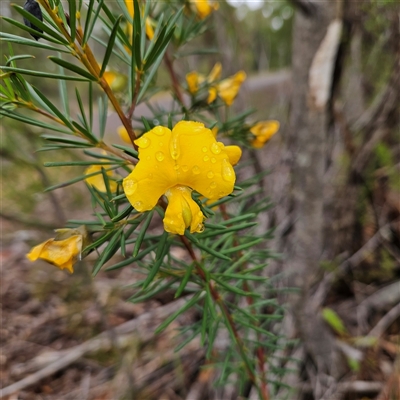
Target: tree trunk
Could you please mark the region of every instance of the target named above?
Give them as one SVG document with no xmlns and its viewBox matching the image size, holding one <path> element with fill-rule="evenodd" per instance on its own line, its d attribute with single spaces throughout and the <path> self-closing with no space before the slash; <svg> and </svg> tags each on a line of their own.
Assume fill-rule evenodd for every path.
<svg viewBox="0 0 400 400">
<path fill-rule="evenodd" d="M 312 288 L 322 275 L 320 264 L 324 250 L 324 187 L 329 184 L 326 180 L 328 127 L 330 118 L 329 109 L 334 69 L 341 32 L 341 22 L 335 2 L 314 2 L 310 14 L 299 11 L 295 15 L 292 63 L 293 94 L 292 95 L 289 144 L 293 158 L 292 175 L 292 204 L 294 225 L 288 241 L 288 257 L 286 264 L 289 269 L 289 286 L 298 288 L 300 293 L 291 298 L 291 307 L 299 333 L 305 346 L 306 351 L 313 362 L 307 371 L 314 383 L 314 397 L 319 400 L 334 394 L 330 389 L 340 374 L 340 363 L 335 346 L 334 338 L 322 319 L 318 304 L 313 303 Z"/>
</svg>

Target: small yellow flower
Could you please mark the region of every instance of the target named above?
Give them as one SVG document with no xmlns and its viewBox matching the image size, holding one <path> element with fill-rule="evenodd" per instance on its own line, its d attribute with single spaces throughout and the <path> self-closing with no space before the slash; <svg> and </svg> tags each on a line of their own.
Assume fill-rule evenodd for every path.
<svg viewBox="0 0 400 400">
<path fill-rule="evenodd" d="M 188 121 L 179 121 L 172 130 L 162 126 L 155 127 L 135 141 L 139 149 L 139 161 L 130 175 L 124 179 L 123 184 L 125 193 L 129 201 L 136 210 L 140 212 L 148 211 L 155 207 L 160 197 L 165 194 L 168 200 L 164 221 L 164 229 L 168 232 L 182 235 L 187 227 L 192 232 L 202 232 L 204 216 L 196 202 L 191 198 L 191 191 L 195 190 L 205 197 L 216 200 L 232 193 L 236 177 L 232 166 L 233 162 L 239 160 L 242 150 L 237 146 L 226 146 L 222 143 L 216 141 L 210 129 L 205 128 L 203 123 Z"/>
<path fill-rule="evenodd" d="M 113 91 L 118 92 L 122 91 L 126 88 L 127 80 L 126 76 L 117 72 L 111 70 L 107 70 L 103 73 L 103 77 Z"/>
<path fill-rule="evenodd" d="M 222 65 L 218 61 L 214 66 L 208 76 L 206 76 L 195 71 L 189 72 L 186 76 L 186 80 L 188 87 L 189 92 L 192 94 L 198 93 L 199 87 L 203 82 L 207 82 L 208 84 L 212 83 L 220 78 L 222 69 Z"/>
<path fill-rule="evenodd" d="M 246 78 L 246 73 L 243 71 L 239 71 L 234 75 L 221 81 L 218 85 L 209 89 L 209 96 L 207 102 L 209 104 L 214 101 L 217 95 L 224 101 L 227 106 L 231 106 L 238 93 L 240 88 L 242 84 Z"/>
<path fill-rule="evenodd" d="M 216 2 L 207 0 L 191 0 L 191 3 L 195 6 L 197 14 L 201 20 L 205 18 L 213 11 L 218 9 L 220 5 Z"/>
<path fill-rule="evenodd" d="M 74 273 L 73 266 L 74 264 L 81 259 L 83 246 L 90 244 L 90 237 L 84 225 L 76 229 L 62 229 L 56 230 L 57 234 L 55 238 L 50 239 L 32 248 L 26 257 L 33 262 L 40 258 L 49 263 L 61 269 L 67 269 L 70 273 Z"/>
<path fill-rule="evenodd" d="M 264 146 L 266 142 L 270 140 L 270 139 L 279 129 L 280 125 L 278 121 L 274 120 L 269 120 L 265 121 L 261 121 L 256 124 L 250 128 L 250 132 L 255 136 L 251 143 L 252 147 L 256 148 L 260 148 Z"/>
<path fill-rule="evenodd" d="M 210 73 L 206 78 L 208 83 L 212 83 L 215 81 L 220 79 L 222 71 L 222 66 L 220 62 L 217 62 L 212 69 Z"/>
<path fill-rule="evenodd" d="M 94 173 L 98 172 L 98 174 L 87 178 L 85 180 L 88 184 L 94 187 L 101 192 L 105 192 L 107 191 L 105 183 L 103 178 L 103 174 L 101 172 L 102 166 L 100 165 L 92 165 L 85 170 L 85 175 L 93 174 Z M 117 189 L 117 183 L 113 180 L 109 179 L 109 184 L 111 192 L 115 192 Z M 115 177 L 112 171 L 106 171 L 106 174 L 111 178 Z"/>
<path fill-rule="evenodd" d="M 132 142 L 129 136 L 128 132 L 124 126 L 119 126 L 117 129 L 117 131 L 120 137 L 125 143 L 132 144 Z"/>
<path fill-rule="evenodd" d="M 151 40 L 153 39 L 154 35 L 154 31 L 150 17 L 147 17 L 145 23 L 146 36 Z M 134 4 L 132 0 L 124 0 L 130 16 L 133 18 L 134 16 Z M 128 24 L 128 32 L 130 38 L 132 36 L 133 28 L 132 24 Z"/>
<path fill-rule="evenodd" d="M 197 92 L 199 88 L 199 74 L 195 71 L 193 71 L 186 74 L 186 80 L 188 87 L 189 92 L 192 94 L 198 93 Z"/>
</svg>

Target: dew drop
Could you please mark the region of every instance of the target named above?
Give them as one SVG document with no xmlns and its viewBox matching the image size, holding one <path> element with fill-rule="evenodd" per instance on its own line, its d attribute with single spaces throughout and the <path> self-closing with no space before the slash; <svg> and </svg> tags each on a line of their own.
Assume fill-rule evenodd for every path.
<svg viewBox="0 0 400 400">
<path fill-rule="evenodd" d="M 140 201 L 138 201 L 134 203 L 133 206 L 137 211 L 141 211 L 143 206 L 143 203 Z"/>
<path fill-rule="evenodd" d="M 162 147 L 164 146 L 164 143 L 163 142 L 159 142 L 159 146 Z"/>
<path fill-rule="evenodd" d="M 212 156 L 211 161 L 214 165 L 215 164 L 217 160 L 215 159 L 217 158 L 213 157 Z"/>
<path fill-rule="evenodd" d="M 145 136 L 143 136 L 139 138 L 136 143 L 141 148 L 146 148 L 151 144 L 151 140 L 147 137 Z"/>
<path fill-rule="evenodd" d="M 157 160 L 161 162 L 162 161 L 164 160 L 164 153 L 160 151 L 155 154 L 157 155 L 155 155 Z"/>
<path fill-rule="evenodd" d="M 207 174 L 207 177 L 211 179 L 212 178 L 214 177 L 214 172 L 213 171 L 209 171 Z"/>
<path fill-rule="evenodd" d="M 199 172 L 201 172 L 199 167 L 196 165 L 192 168 L 192 170 L 193 174 L 197 175 L 201 173 Z"/>
<path fill-rule="evenodd" d="M 138 183 L 134 180 L 125 180 L 124 185 L 124 190 L 127 196 L 132 195 L 136 192 L 138 185 Z"/>
<path fill-rule="evenodd" d="M 181 167 L 179 165 L 175 165 L 174 168 L 174 170 L 177 170 Z"/>
<path fill-rule="evenodd" d="M 203 152 L 207 152 L 208 150 L 208 149 L 205 145 L 202 149 Z"/>
<path fill-rule="evenodd" d="M 211 189 L 215 189 L 217 186 L 216 182 L 214 180 L 212 183 L 211 181 L 210 187 Z"/>
<path fill-rule="evenodd" d="M 205 162 L 209 161 L 210 157 L 207 155 L 206 154 L 203 158 L 203 159 Z"/>
<path fill-rule="evenodd" d="M 163 136 L 165 133 L 165 132 L 164 128 L 160 126 L 155 126 L 157 127 L 153 128 L 153 132 L 157 135 L 159 136 Z"/>
<path fill-rule="evenodd" d="M 221 152 L 221 148 L 217 142 L 214 142 L 211 146 L 211 152 L 214 154 L 220 154 Z"/>
<path fill-rule="evenodd" d="M 180 149 L 178 136 L 177 132 L 173 132 L 169 146 L 169 148 L 170 154 L 173 160 L 177 160 L 179 158 L 180 154 Z"/>
<path fill-rule="evenodd" d="M 186 165 L 183 165 L 182 168 L 183 172 L 187 172 L 189 169 L 190 168 Z"/>
<path fill-rule="evenodd" d="M 235 180 L 235 175 L 234 171 L 232 167 L 229 163 L 227 159 L 224 159 L 222 163 L 222 177 L 225 181 L 230 182 L 234 182 Z"/>
</svg>

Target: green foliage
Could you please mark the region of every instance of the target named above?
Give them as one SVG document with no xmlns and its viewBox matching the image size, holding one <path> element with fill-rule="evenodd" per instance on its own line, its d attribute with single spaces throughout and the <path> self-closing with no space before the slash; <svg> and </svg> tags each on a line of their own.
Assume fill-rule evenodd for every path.
<svg viewBox="0 0 400 400">
<path fill-rule="evenodd" d="M 335 311 L 329 308 L 324 308 L 322 311 L 322 316 L 325 321 L 329 324 L 334 331 L 340 335 L 344 335 L 347 334 L 347 330 L 342 320 Z"/>
</svg>

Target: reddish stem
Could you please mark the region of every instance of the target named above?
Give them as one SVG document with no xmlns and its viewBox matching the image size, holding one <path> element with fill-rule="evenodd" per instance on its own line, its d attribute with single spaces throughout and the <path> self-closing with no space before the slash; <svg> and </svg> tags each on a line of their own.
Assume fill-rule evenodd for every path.
<svg viewBox="0 0 400 400">
<path fill-rule="evenodd" d="M 164 58 L 164 60 L 171 78 L 172 84 L 174 91 L 175 94 L 177 98 L 182 105 L 184 105 L 183 97 L 181 92 L 179 83 L 175 72 L 173 67 L 173 63 L 167 52 L 166 51 Z"/>
<path fill-rule="evenodd" d="M 262 346 L 258 346 L 255 351 L 256 356 L 257 356 L 261 379 L 261 392 L 263 399 L 261 400 L 269 400 L 269 392 L 267 384 L 265 366 L 265 355 L 264 350 Z M 221 204 L 220 209 L 224 220 L 228 220 L 229 216 L 227 212 L 225 204 Z M 250 293 L 250 288 L 247 281 L 243 281 L 243 290 Z M 254 301 L 251 296 L 246 296 L 246 301 L 249 306 L 253 305 Z M 259 332 L 257 332 L 257 341 L 260 342 L 261 340 L 261 336 Z M 239 244 L 236 237 L 234 241 L 234 246 L 238 246 Z M 244 271 L 246 269 L 246 265 L 242 265 L 240 270 Z M 256 314 L 256 311 L 253 307 L 251 310 L 252 314 Z M 239 258 L 243 255 L 242 252 L 239 252 Z M 256 325 L 259 326 L 259 324 Z"/>
</svg>

